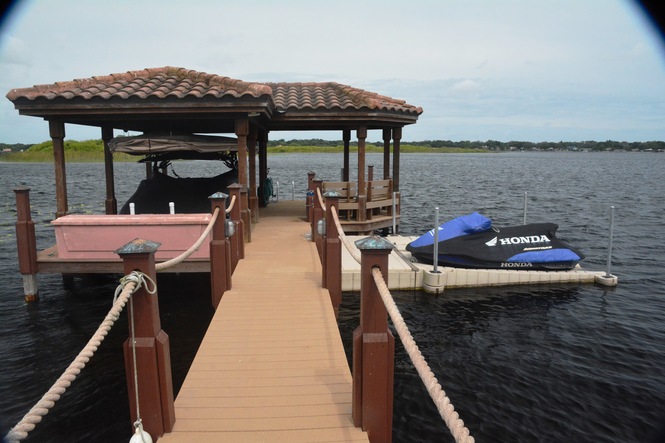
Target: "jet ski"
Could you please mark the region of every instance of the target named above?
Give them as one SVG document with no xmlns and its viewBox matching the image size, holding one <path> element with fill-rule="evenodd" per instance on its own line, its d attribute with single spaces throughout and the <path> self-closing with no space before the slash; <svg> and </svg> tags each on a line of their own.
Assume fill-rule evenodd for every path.
<svg viewBox="0 0 665 443">
<path fill-rule="evenodd" d="M 582 253 L 556 238 L 557 224 L 551 223 L 538 223 L 498 228 L 493 226 L 491 220 L 476 212 L 450 220 L 438 226 L 438 264 L 444 266 L 480 269 L 514 269 L 556 271 L 573 269 L 584 257 Z M 432 264 L 434 248 L 434 229 L 408 244 L 406 248 L 418 261 Z"/>
</svg>

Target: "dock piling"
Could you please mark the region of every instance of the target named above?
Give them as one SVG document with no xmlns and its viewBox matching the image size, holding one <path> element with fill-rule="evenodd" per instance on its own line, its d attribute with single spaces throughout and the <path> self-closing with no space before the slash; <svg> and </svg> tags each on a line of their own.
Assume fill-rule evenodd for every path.
<svg viewBox="0 0 665 443">
<path fill-rule="evenodd" d="M 329 191 L 324 194 L 327 208 L 325 214 L 326 235 L 324 241 L 325 246 L 324 267 L 325 272 L 321 272 L 325 276 L 324 287 L 328 288 L 336 318 L 338 318 L 339 310 L 342 298 L 342 266 L 341 262 L 342 258 L 342 248 L 338 230 L 332 214 L 332 210 L 337 210 L 341 193 L 334 191 Z"/>
<path fill-rule="evenodd" d="M 232 270 L 234 270 L 237 265 L 238 261 L 244 258 L 244 222 L 242 218 L 240 201 L 241 197 L 240 190 L 242 186 L 238 184 L 233 184 L 228 187 L 230 196 L 235 198 L 235 203 L 230 213 L 231 219 L 236 225 L 236 235 L 234 235 L 230 242 L 231 248 Z"/>
<path fill-rule="evenodd" d="M 231 288 L 231 280 L 232 276 L 231 267 L 231 258 L 230 243 L 226 233 L 226 202 L 229 195 L 219 192 L 210 196 L 211 206 L 211 212 L 214 213 L 216 209 L 219 211 L 216 221 L 211 233 L 210 252 L 211 299 L 213 307 L 216 309 L 224 293 Z"/>
<path fill-rule="evenodd" d="M 137 406 L 139 407 L 144 430 L 150 434 L 154 441 L 163 434 L 171 431 L 175 422 L 174 395 L 173 391 L 171 367 L 169 337 L 161 328 L 157 290 L 151 294 L 143 285 L 132 296 L 132 310 L 127 313 L 134 318 L 134 326 L 136 365 L 133 356 L 131 338 L 124 342 L 125 363 L 132 423 L 138 419 Z M 115 251 L 123 260 L 124 271 L 126 275 L 138 270 L 156 282 L 155 254 L 160 244 L 145 240 L 136 239 Z M 135 367 L 137 383 L 135 384 Z"/>
<path fill-rule="evenodd" d="M 14 189 L 16 199 L 17 211 L 16 232 L 19 266 L 19 270 L 22 275 L 24 290 L 24 296 L 27 303 L 39 300 L 37 275 L 38 271 L 35 228 L 34 223 L 31 218 L 31 210 L 29 192 L 31 188 L 23 187 Z"/>
<path fill-rule="evenodd" d="M 388 314 L 372 276 L 372 268 L 379 267 L 386 282 L 388 278 L 388 260 L 393 247 L 391 243 L 382 238 L 372 236 L 355 241 L 361 253 L 361 292 L 360 325 L 353 333 L 353 360 L 352 364 L 353 378 L 352 411 L 354 424 L 367 432 L 371 443 L 390 442 L 392 438 L 393 393 L 394 371 L 394 338 L 388 327 Z"/>
</svg>

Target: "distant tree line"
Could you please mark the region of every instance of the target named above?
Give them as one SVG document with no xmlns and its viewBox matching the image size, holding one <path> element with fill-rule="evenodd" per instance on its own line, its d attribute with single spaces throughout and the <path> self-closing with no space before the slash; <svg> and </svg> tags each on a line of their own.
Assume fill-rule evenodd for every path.
<svg viewBox="0 0 665 443">
<path fill-rule="evenodd" d="M 609 140 L 605 141 L 584 141 L 572 142 L 568 141 L 550 142 L 539 142 L 517 141 L 502 142 L 497 140 L 477 141 L 426 140 L 422 141 L 400 142 L 404 144 L 433 148 L 455 148 L 500 151 L 509 151 L 520 150 L 529 151 L 533 150 L 540 151 L 652 151 L 665 151 L 665 141 L 630 142 Z M 334 141 L 318 139 L 288 140 L 279 139 L 270 141 L 269 146 L 308 146 L 337 147 L 344 143 L 340 140 Z M 383 142 L 367 143 L 376 146 L 383 146 Z"/>
<path fill-rule="evenodd" d="M 402 145 L 407 145 L 431 148 L 457 148 L 469 150 L 513 151 L 518 150 L 529 151 L 533 150 L 540 151 L 647 151 L 661 152 L 665 151 L 665 141 L 630 142 L 609 140 L 605 141 L 585 141 L 571 142 L 567 141 L 551 142 L 538 142 L 516 141 L 502 142 L 494 140 L 478 141 L 425 140 L 408 142 L 402 141 Z M 343 145 L 343 140 L 303 139 L 295 139 L 291 140 L 278 139 L 269 141 L 269 147 L 285 146 L 298 147 L 338 147 Z M 20 143 L 12 144 L 0 143 L 0 152 L 8 149 L 14 152 L 26 151 L 32 147 L 31 151 L 50 151 L 52 146 L 50 140 L 39 144 L 24 144 Z M 74 148 L 78 151 L 103 151 L 103 144 L 101 140 L 88 140 L 79 142 L 66 140 L 66 148 Z M 379 147 L 384 146 L 382 141 L 367 144 Z M 352 146 L 357 145 L 352 139 Z"/>
</svg>

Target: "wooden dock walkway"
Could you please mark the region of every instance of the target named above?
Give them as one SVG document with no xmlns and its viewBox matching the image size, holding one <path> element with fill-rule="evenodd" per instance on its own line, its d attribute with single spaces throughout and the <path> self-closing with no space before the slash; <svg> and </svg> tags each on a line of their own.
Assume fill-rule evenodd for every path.
<svg viewBox="0 0 665 443">
<path fill-rule="evenodd" d="M 175 402 L 176 423 L 172 432 L 159 439 L 163 442 L 331 442 L 368 441 L 367 434 L 354 426 L 351 413 L 352 380 L 328 292 L 321 287 L 321 266 L 314 243 L 306 240 L 305 235 L 309 233 L 309 225 L 304 222 L 304 202 L 283 201 L 261 209 L 261 219 L 252 230 L 252 243 L 245 245 L 245 259 L 240 261 L 233 275 L 232 289 L 224 294 Z"/>
</svg>

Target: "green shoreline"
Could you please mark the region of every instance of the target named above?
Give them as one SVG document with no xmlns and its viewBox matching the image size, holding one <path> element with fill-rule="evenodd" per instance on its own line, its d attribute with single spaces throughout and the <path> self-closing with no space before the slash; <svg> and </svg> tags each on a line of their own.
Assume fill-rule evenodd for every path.
<svg viewBox="0 0 665 443">
<path fill-rule="evenodd" d="M 527 142 L 513 141 L 509 142 L 487 141 L 464 141 L 456 142 L 448 140 L 407 141 L 400 144 L 400 153 L 430 153 L 443 154 L 492 153 L 518 151 L 536 151 L 609 152 L 613 151 L 634 152 L 665 152 L 665 141 L 635 142 L 620 142 L 609 140 L 602 142 L 591 141 L 575 142 Z M 318 139 L 298 140 L 281 140 L 269 140 L 268 155 L 274 155 L 296 153 L 300 154 L 317 153 L 342 153 L 344 149 L 342 141 L 327 141 Z M 0 143 L 0 162 L 53 162 L 52 142 L 49 140 L 36 145 L 20 144 L 11 145 Z M 81 141 L 65 140 L 65 157 L 67 162 L 104 162 L 104 151 L 102 139 Z M 378 142 L 366 143 L 366 153 L 383 153 L 383 144 Z M 114 156 L 115 162 L 134 162 L 138 157 L 117 152 Z M 357 143 L 353 142 L 350 146 L 350 152 L 357 152 Z"/>
<path fill-rule="evenodd" d="M 47 147 L 42 143 L 22 152 L 9 152 L 0 154 L 0 162 L 53 162 L 52 149 L 49 142 Z M 71 146 L 65 146 L 65 158 L 67 162 L 93 163 L 104 161 L 103 147 L 87 148 L 81 149 L 75 142 L 71 142 Z M 302 154 L 331 153 L 343 153 L 343 146 L 324 147 L 320 146 L 275 146 L 268 148 L 268 155 L 298 153 Z M 400 153 L 486 153 L 492 151 L 479 149 L 457 148 L 436 148 L 404 144 L 400 146 Z M 117 152 L 114 156 L 114 162 L 135 162 L 138 157 Z M 366 148 L 367 153 L 382 153 L 384 148 L 371 145 Z M 351 147 L 349 152 L 357 152 L 357 147 Z"/>
</svg>

